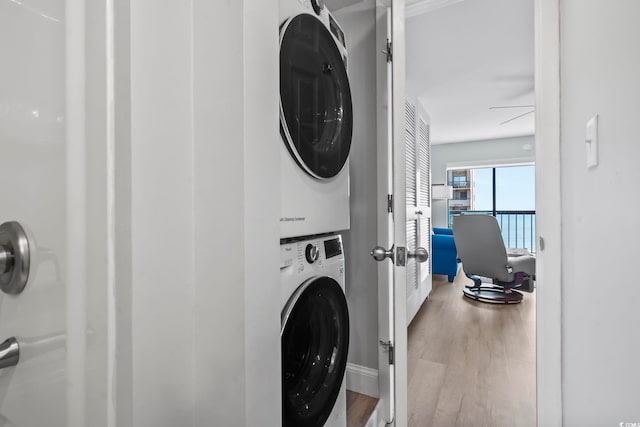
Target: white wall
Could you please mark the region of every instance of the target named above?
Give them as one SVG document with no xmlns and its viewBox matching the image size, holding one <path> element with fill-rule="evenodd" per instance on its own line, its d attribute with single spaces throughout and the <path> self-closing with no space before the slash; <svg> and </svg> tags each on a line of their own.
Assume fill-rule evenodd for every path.
<svg viewBox="0 0 640 427">
<path fill-rule="evenodd" d="M 243 172 L 244 184 L 243 201 L 245 234 L 242 257 L 235 261 L 245 268 L 245 340 L 246 398 L 245 402 L 246 425 L 281 426 L 281 383 L 280 330 L 281 324 L 279 224 L 280 213 L 279 178 L 280 146 L 282 142 L 279 131 L 279 35 L 275 23 L 279 24 L 279 11 L 273 0 L 244 0 L 243 12 L 244 28 L 243 34 L 244 106 L 244 163 Z M 224 305 L 224 288 L 218 291 L 218 306 Z M 219 356 L 220 348 L 216 343 L 211 354 L 216 360 Z M 220 18 L 218 8 L 213 8 L 210 18 Z M 219 68 L 219 61 L 211 59 L 212 71 Z M 224 183 L 224 178 L 218 172 L 215 176 L 217 183 Z M 209 396 L 204 395 L 201 404 L 210 406 Z M 218 249 L 221 254 L 220 263 L 226 262 L 224 249 Z M 207 30 L 211 26 L 210 21 L 202 23 L 202 28 Z M 211 418 L 205 417 L 202 425 L 211 425 Z M 218 393 L 225 392 L 216 385 L 211 386 Z M 225 366 L 216 366 L 216 373 L 223 371 Z M 206 36 L 200 41 L 209 44 L 211 40 Z M 224 112 L 224 104 L 218 103 L 218 108 Z M 205 5 L 211 0 L 199 0 Z M 224 407 L 218 407 L 217 411 L 224 411 Z M 202 120 L 209 120 L 205 113 Z M 215 241 L 214 245 L 217 249 L 220 245 Z M 229 129 L 232 136 L 236 131 Z M 223 40 L 223 33 L 217 38 Z M 218 126 L 210 126 L 216 131 Z M 225 225 L 217 225 L 220 230 Z M 224 84 L 224 80 L 216 85 Z"/>
<path fill-rule="evenodd" d="M 533 136 L 518 137 L 444 144 L 432 145 L 432 184 L 447 184 L 447 168 L 465 166 L 471 167 L 476 166 L 481 167 L 486 166 L 535 162 L 535 144 Z M 433 200 L 432 209 L 433 227 L 447 227 L 447 200 Z"/>
<path fill-rule="evenodd" d="M 344 233 L 347 276 L 346 290 L 350 313 L 350 338 L 349 363 L 375 369 L 378 365 L 378 314 L 377 265 L 368 253 L 377 245 L 377 226 L 376 205 L 377 201 L 376 146 L 377 137 L 376 114 L 376 95 L 375 50 L 376 21 L 374 1 L 335 11 L 335 16 L 345 32 L 349 54 L 348 61 L 348 70 L 352 93 L 354 117 L 354 127 L 350 161 L 351 219 L 351 230 Z"/>
<path fill-rule="evenodd" d="M 640 50 L 637 45 L 640 38 L 640 3 L 635 0 L 606 1 L 602 0 L 562 0 L 561 5 L 561 142 L 563 238 L 562 260 L 563 378 L 564 426 L 617 425 L 623 422 L 640 422 L 640 370 L 638 363 L 640 340 L 637 291 L 638 287 L 635 270 L 640 234 L 636 185 L 640 180 L 640 148 L 637 125 L 640 114 Z M 599 167 L 591 170 L 585 168 L 585 123 L 596 112 L 600 117 Z"/>
<path fill-rule="evenodd" d="M 280 325 L 278 251 L 278 169 L 280 140 L 278 130 L 278 0 L 211 1 L 202 0 L 154 2 L 149 0 L 130 3 L 131 152 L 120 160 L 131 169 L 131 198 L 121 203 L 130 205 L 131 247 L 130 308 L 126 307 L 126 289 L 121 307 L 131 310 L 130 349 L 123 342 L 122 351 L 130 351 L 131 367 L 124 356 L 119 366 L 121 383 L 126 380 L 123 372 L 131 372 L 131 393 L 130 416 L 119 414 L 124 425 L 142 426 L 211 425 L 280 425 Z M 126 208 L 122 208 L 123 224 L 127 221 Z M 126 394 L 127 382 L 117 388 Z"/>
</svg>

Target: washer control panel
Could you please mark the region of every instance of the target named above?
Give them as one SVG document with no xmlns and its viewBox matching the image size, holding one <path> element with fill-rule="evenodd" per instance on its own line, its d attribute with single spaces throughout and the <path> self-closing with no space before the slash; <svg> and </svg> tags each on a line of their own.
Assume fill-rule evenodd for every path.
<svg viewBox="0 0 640 427">
<path fill-rule="evenodd" d="M 301 241 L 296 241 L 280 244 L 281 257 L 280 268 L 282 270 L 292 267 L 295 272 L 300 273 L 304 272 L 307 268 L 317 269 L 338 262 L 344 264 L 344 261 L 341 236 L 327 236 L 329 237 L 318 238 Z"/>
</svg>

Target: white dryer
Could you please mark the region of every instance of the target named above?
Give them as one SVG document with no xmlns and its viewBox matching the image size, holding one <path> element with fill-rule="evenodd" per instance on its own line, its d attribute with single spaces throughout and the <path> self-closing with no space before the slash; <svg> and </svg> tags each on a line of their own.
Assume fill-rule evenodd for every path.
<svg viewBox="0 0 640 427">
<path fill-rule="evenodd" d="M 344 380 L 349 342 L 349 318 L 345 292 L 345 265 L 341 235 L 330 235 L 306 240 L 295 241 L 281 244 L 281 262 L 280 267 L 282 287 L 281 338 L 282 413 L 283 427 L 346 427 L 346 385 Z"/>
<path fill-rule="evenodd" d="M 289 238 L 341 231 L 350 228 L 349 211 L 349 166 L 348 161 L 352 138 L 353 120 L 351 92 L 346 69 L 347 55 L 344 33 L 334 18 L 324 5 L 322 0 L 280 0 L 280 132 L 282 137 L 281 152 L 281 197 L 280 238 Z"/>
</svg>

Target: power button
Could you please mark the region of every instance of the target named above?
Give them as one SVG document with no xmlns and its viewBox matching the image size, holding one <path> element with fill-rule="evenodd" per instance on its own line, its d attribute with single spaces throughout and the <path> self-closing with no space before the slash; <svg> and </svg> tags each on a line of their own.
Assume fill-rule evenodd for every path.
<svg viewBox="0 0 640 427">
<path fill-rule="evenodd" d="M 308 244 L 305 249 L 305 257 L 307 261 L 311 264 L 313 264 L 319 257 L 319 251 L 318 247 L 311 244 Z"/>
</svg>

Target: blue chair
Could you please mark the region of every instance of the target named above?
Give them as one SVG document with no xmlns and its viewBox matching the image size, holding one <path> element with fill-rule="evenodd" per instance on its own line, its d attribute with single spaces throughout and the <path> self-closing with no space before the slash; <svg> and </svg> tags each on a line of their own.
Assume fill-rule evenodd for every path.
<svg viewBox="0 0 640 427">
<path fill-rule="evenodd" d="M 432 245 L 432 270 L 433 274 L 448 275 L 448 282 L 453 282 L 458 270 L 458 261 L 457 252 L 452 229 L 446 228 L 433 228 Z"/>
</svg>

